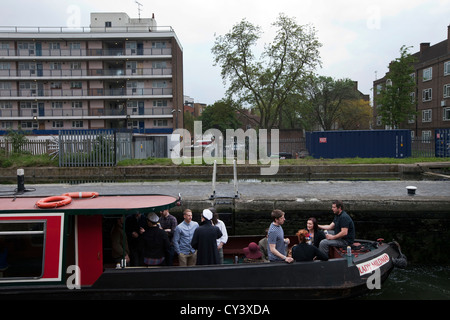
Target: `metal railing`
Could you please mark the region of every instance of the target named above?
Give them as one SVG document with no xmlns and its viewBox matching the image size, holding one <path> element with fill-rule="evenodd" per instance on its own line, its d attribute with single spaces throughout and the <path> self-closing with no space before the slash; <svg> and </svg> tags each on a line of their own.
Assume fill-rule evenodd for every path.
<svg viewBox="0 0 450 320">
<path fill-rule="evenodd" d="M 126 88 L 104 89 L 100 88 L 96 89 L 63 89 L 55 88 L 53 89 L 4 89 L 0 90 L 0 97 L 77 97 L 88 98 L 92 96 L 100 96 L 104 97 L 109 96 L 142 96 L 165 95 L 172 95 L 172 88 Z"/>
<path fill-rule="evenodd" d="M 424 138 L 419 137 L 411 139 L 411 157 L 435 157 L 435 139 L 429 138 Z"/>
<path fill-rule="evenodd" d="M 57 70 L 45 69 L 28 69 L 24 70 L 10 69 L 0 69 L 0 77 L 21 77 L 21 80 L 27 80 L 23 77 L 28 77 L 34 79 L 38 79 L 41 77 L 85 77 L 118 76 L 116 77 L 122 76 L 126 77 L 133 76 L 139 76 L 143 75 L 147 76 L 162 75 L 172 75 L 172 68 L 136 68 L 130 69 L 125 69 L 75 69 L 61 69 Z"/>
<path fill-rule="evenodd" d="M 27 117 L 31 119 L 38 120 L 42 117 L 73 117 L 102 116 L 149 116 L 168 115 L 172 115 L 172 108 L 168 107 L 133 108 L 129 107 L 126 109 L 116 109 L 94 108 L 89 110 L 80 108 L 48 109 L 39 110 L 36 108 L 24 108 L 20 110 L 14 109 L 0 109 L 0 117 L 4 120 L 8 120 L 8 118 Z M 136 109 L 138 111 L 133 111 L 132 109 Z"/>
<path fill-rule="evenodd" d="M 121 48 L 117 49 L 72 49 L 68 48 L 66 49 L 0 49 L 0 56 L 11 57 L 21 57 L 25 56 L 40 57 L 69 57 L 67 58 L 76 57 L 88 57 L 99 56 L 106 57 L 113 56 L 111 57 L 127 56 L 125 57 L 134 56 L 138 57 L 141 56 L 172 56 L 172 48 L 154 48 L 132 49 L 125 49 Z"/>
<path fill-rule="evenodd" d="M 52 148 L 51 146 L 53 142 L 52 140 L 28 140 L 21 143 L 20 146 L 14 146 L 14 144 L 9 141 L 5 139 L 0 139 L 0 150 L 5 153 L 6 157 L 16 152 L 24 153 L 28 153 L 34 155 L 38 155 L 47 154 L 51 153 Z M 13 150 L 16 148 L 18 150 Z"/>
<path fill-rule="evenodd" d="M 114 166 L 116 163 L 116 138 L 114 130 L 61 130 L 59 133 L 59 167 L 77 167 L 100 166 Z"/>
<path fill-rule="evenodd" d="M 139 26 L 133 25 L 135 26 L 111 27 L 48 27 L 42 26 L 38 27 L 28 26 L 0 26 L 0 33 L 86 33 L 99 32 L 103 33 L 118 32 L 118 33 L 122 32 L 126 33 L 131 32 L 143 33 L 154 32 L 174 32 L 174 29 L 170 26 Z"/>
</svg>

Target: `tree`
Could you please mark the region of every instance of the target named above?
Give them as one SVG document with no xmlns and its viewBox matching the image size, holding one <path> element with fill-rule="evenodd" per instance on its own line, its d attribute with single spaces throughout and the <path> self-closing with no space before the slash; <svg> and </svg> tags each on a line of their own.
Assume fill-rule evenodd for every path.
<svg viewBox="0 0 450 320">
<path fill-rule="evenodd" d="M 372 109 L 369 102 L 362 99 L 357 99 L 353 100 L 349 100 L 344 102 L 341 108 L 338 121 L 339 127 L 345 130 L 368 130 L 370 127 L 370 123 L 372 119 Z"/>
<path fill-rule="evenodd" d="M 415 57 L 408 53 L 409 48 L 402 46 L 400 50 L 400 57 L 391 62 L 389 66 L 389 71 L 386 76 L 386 85 L 380 90 L 379 94 L 375 97 L 377 106 L 377 112 L 378 116 L 381 116 L 381 122 L 385 125 L 391 128 L 398 128 L 400 124 L 411 118 L 416 114 L 415 105 L 415 99 L 412 98 L 411 93 L 415 92 L 416 85 L 414 77 L 410 76 L 414 73 L 414 63 L 417 61 Z"/>
<path fill-rule="evenodd" d="M 343 107 L 347 101 L 357 99 L 357 93 L 354 88 L 354 82 L 349 79 L 343 79 L 335 80 L 330 77 L 321 76 L 317 77 L 314 76 L 309 78 L 305 91 L 307 102 L 303 104 L 302 115 L 306 115 L 309 119 L 309 126 L 311 126 L 311 121 L 313 121 L 324 130 L 329 130 L 333 129 L 335 125 L 339 123 L 339 119 Z"/>
<path fill-rule="evenodd" d="M 26 144 L 28 140 L 26 136 L 24 130 L 23 132 L 20 126 L 18 131 L 10 130 L 8 132 L 6 139 L 12 146 L 12 152 L 16 154 L 21 153 L 25 152 L 22 150 L 24 145 Z"/>
<path fill-rule="evenodd" d="M 216 101 L 213 105 L 209 105 L 204 109 L 200 118 L 202 122 L 202 130 L 217 129 L 225 134 L 226 129 L 235 129 L 240 128 L 241 124 L 237 118 L 236 111 L 231 101 L 223 100 L 219 100 L 221 101 Z"/>
<path fill-rule="evenodd" d="M 223 36 L 218 36 L 212 49 L 215 58 L 214 65 L 220 65 L 222 78 L 225 84 L 229 81 L 227 92 L 228 98 L 237 100 L 237 105 L 248 105 L 254 107 L 258 112 L 260 117 L 259 128 L 270 129 L 279 123 L 279 119 L 283 108 L 289 96 L 298 92 L 303 78 L 309 74 L 320 64 L 319 49 L 321 45 L 318 41 L 313 27 L 298 25 L 294 20 L 281 13 L 273 26 L 277 28 L 276 35 L 272 43 L 266 45 L 260 58 L 256 60 L 253 50 L 261 36 L 261 28 L 254 25 L 244 19 L 233 27 L 231 31 Z"/>
</svg>

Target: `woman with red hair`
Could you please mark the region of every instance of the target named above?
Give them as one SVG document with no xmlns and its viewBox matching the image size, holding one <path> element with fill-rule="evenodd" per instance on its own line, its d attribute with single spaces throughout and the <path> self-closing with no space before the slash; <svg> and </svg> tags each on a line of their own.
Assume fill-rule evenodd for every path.
<svg viewBox="0 0 450 320">
<path fill-rule="evenodd" d="M 314 260 L 319 259 L 323 261 L 327 261 L 328 257 L 323 253 L 319 249 L 313 245 L 306 244 L 309 238 L 309 234 L 307 230 L 301 228 L 296 234 L 300 243 L 292 248 L 292 258 L 296 261 L 310 261 Z"/>
</svg>

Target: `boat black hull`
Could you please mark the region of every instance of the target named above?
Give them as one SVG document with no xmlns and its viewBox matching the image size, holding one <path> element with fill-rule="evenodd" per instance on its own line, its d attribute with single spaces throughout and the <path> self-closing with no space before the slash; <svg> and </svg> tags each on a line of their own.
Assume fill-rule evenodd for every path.
<svg viewBox="0 0 450 320">
<path fill-rule="evenodd" d="M 368 282 L 377 281 L 381 284 L 388 278 L 389 274 L 394 267 L 393 259 L 400 258 L 401 254 L 396 245 L 392 243 L 380 245 L 377 249 L 359 256 L 349 265 L 346 258 L 332 259 L 328 261 L 298 262 L 292 264 L 275 263 L 221 265 L 186 267 L 164 267 L 142 268 L 108 269 L 102 274 L 92 287 L 79 289 L 55 288 L 29 288 L 25 291 L 19 289 L 10 291 L 9 298 L 16 297 L 22 299 L 29 297 L 41 299 L 138 299 L 217 300 L 221 299 L 230 300 L 245 300 L 310 299 L 340 299 L 354 297 L 370 291 Z M 389 260 L 379 267 L 378 279 L 373 278 L 375 273 L 372 272 L 362 275 L 356 266 L 385 255 L 389 256 Z"/>
</svg>

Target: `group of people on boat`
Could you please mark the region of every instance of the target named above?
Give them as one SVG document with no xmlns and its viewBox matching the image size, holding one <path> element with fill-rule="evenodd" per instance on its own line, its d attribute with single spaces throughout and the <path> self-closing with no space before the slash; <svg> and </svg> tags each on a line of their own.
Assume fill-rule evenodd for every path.
<svg viewBox="0 0 450 320">
<path fill-rule="evenodd" d="M 245 255 L 244 262 L 283 262 L 291 263 L 294 261 L 311 261 L 317 259 L 325 261 L 328 260 L 329 252 L 329 247 L 346 247 L 353 244 L 355 237 L 355 229 L 353 221 L 349 215 L 344 210 L 344 206 L 342 201 L 337 200 L 332 202 L 332 210 L 334 214 L 334 219 L 329 225 L 319 225 L 315 217 L 312 217 L 307 220 L 306 229 L 302 229 L 297 232 L 298 243 L 289 248 L 290 243 L 290 239 L 284 236 L 284 232 L 282 226 L 286 220 L 285 213 L 281 210 L 277 209 L 272 211 L 271 216 L 273 220 L 266 232 L 266 237 L 260 240 L 258 244 L 254 242 L 250 243 L 244 250 Z"/>
<path fill-rule="evenodd" d="M 202 211 L 200 223 L 192 220 L 192 212 L 189 208 L 183 211 L 183 221 L 178 224 L 176 218 L 166 210 L 162 211 L 159 216 L 153 212 L 145 216 L 139 213 L 128 216 L 123 227 L 123 218 L 118 219 L 111 232 L 112 256 L 117 264 L 125 264 L 133 266 L 157 266 L 164 265 L 172 267 L 175 253 L 178 257 L 178 265 L 183 266 L 214 264 L 223 264 L 223 247 L 229 239 L 225 224 L 219 219 L 214 207 Z M 125 237 L 122 229 L 125 229 Z"/>
<path fill-rule="evenodd" d="M 291 254 L 288 253 L 289 238 L 284 238 L 284 233 L 282 227 L 285 221 L 285 214 L 280 210 L 273 210 L 272 215 L 273 221 L 269 230 L 268 237 L 269 249 L 268 253 L 270 262 L 275 262 L 284 261 L 288 263 L 295 261 L 310 261 L 316 259 L 328 261 L 329 247 L 346 247 L 353 244 L 355 237 L 355 227 L 352 219 L 344 210 L 344 206 L 341 200 L 332 201 L 332 210 L 334 214 L 334 219 L 330 224 L 324 225 L 319 225 L 314 217 L 309 218 L 307 222 L 307 229 L 301 229 L 296 233 L 299 243 L 291 248 Z"/>
<path fill-rule="evenodd" d="M 162 211 L 159 217 L 156 213 L 150 213 L 146 216 L 139 213 L 127 217 L 123 228 L 123 217 L 119 218 L 111 233 L 113 257 L 118 264 L 125 259 L 126 264 L 133 266 L 173 265 L 175 253 L 178 258 L 178 265 L 183 266 L 223 264 L 223 246 L 227 243 L 228 237 L 226 226 L 219 218 L 214 208 L 209 208 L 202 211 L 200 223 L 192 220 L 192 212 L 189 208 L 183 211 L 183 221 L 178 224 L 176 218 L 170 214 L 168 210 Z M 329 246 L 346 247 L 353 243 L 355 236 L 355 228 L 352 218 L 345 212 L 343 202 L 338 200 L 332 202 L 333 220 L 329 225 L 319 225 L 314 217 L 309 218 L 305 228 L 297 231 L 298 243 L 290 248 L 290 239 L 284 236 L 283 225 L 286 220 L 285 213 L 278 209 L 272 211 L 271 216 L 273 220 L 266 232 L 266 236 L 257 243 L 253 242 L 243 249 L 245 255 L 244 262 L 277 262 L 310 261 L 315 259 L 328 260 Z M 126 236 L 122 235 L 124 228 Z"/>
</svg>

